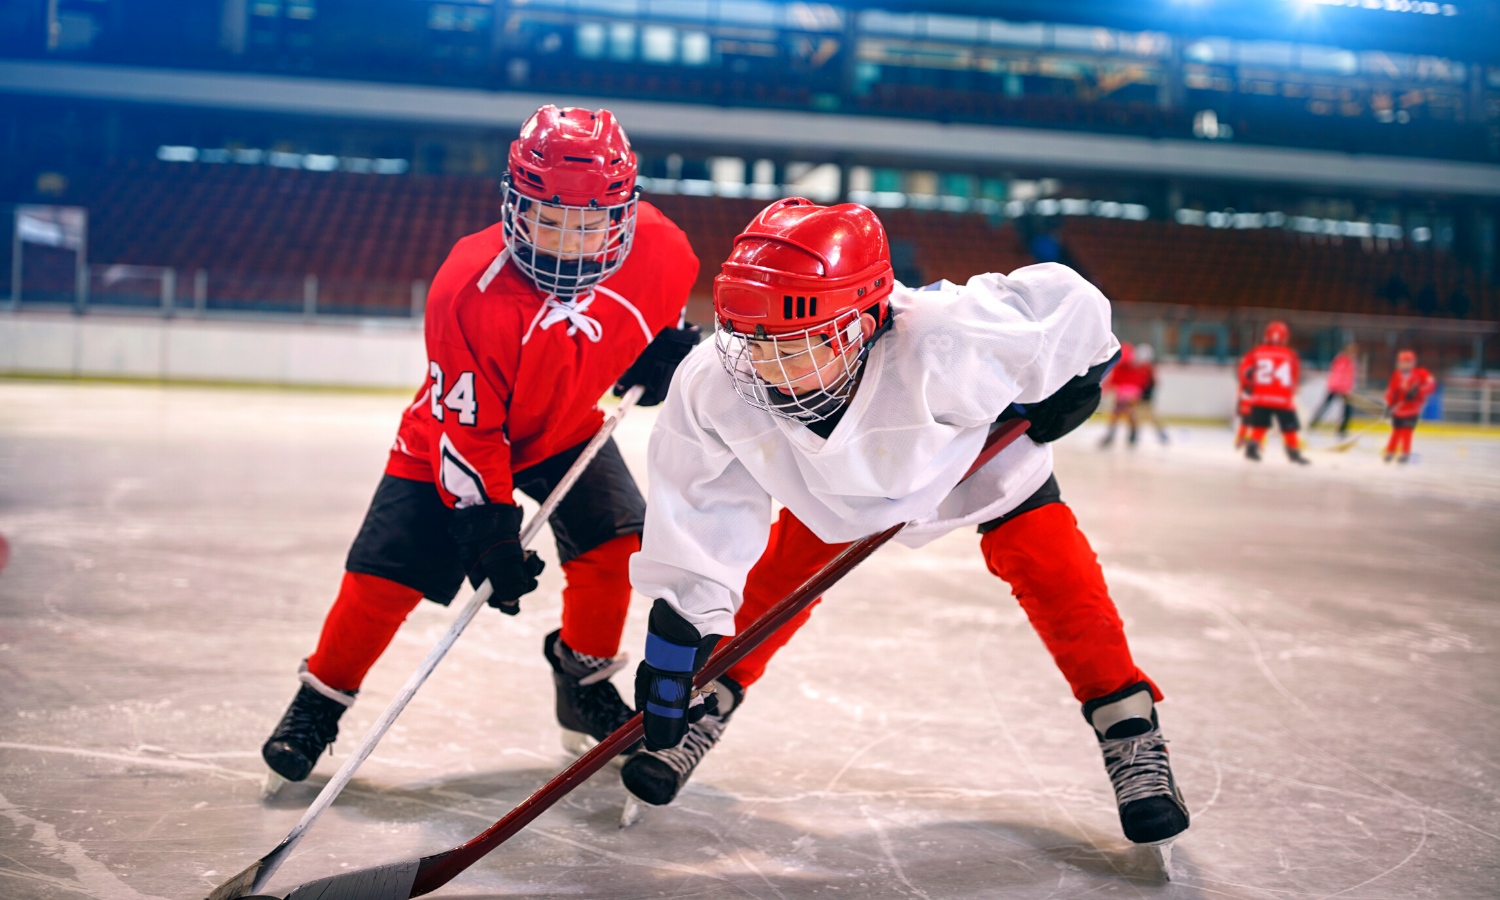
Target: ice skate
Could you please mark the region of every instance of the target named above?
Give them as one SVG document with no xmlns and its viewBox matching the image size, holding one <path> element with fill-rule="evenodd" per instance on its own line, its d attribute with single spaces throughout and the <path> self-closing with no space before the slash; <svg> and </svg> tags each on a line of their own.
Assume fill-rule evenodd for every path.
<svg viewBox="0 0 1500 900">
<path fill-rule="evenodd" d="M 1287 448 L 1287 458 L 1293 463 L 1299 465 L 1310 465 L 1310 460 L 1303 456 L 1299 448 Z"/>
<path fill-rule="evenodd" d="M 1161 864 L 1164 876 L 1170 879 L 1171 843 L 1189 827 L 1189 813 L 1171 771 L 1166 742 L 1161 733 L 1149 683 L 1141 681 L 1116 693 L 1087 702 L 1083 708 L 1085 717 L 1094 728 L 1116 796 L 1123 830 L 1128 840 L 1149 848 Z"/>
<path fill-rule="evenodd" d="M 614 658 L 598 657 L 577 653 L 561 641 L 559 629 L 546 636 L 544 643 L 544 654 L 552 666 L 556 698 L 556 712 L 562 735 L 562 748 L 572 756 L 581 756 L 631 718 L 635 713 L 623 700 L 609 678 L 628 664 L 628 657 L 623 655 Z M 618 766 L 636 748 L 631 747 L 614 758 Z"/>
<path fill-rule="evenodd" d="M 299 782 L 307 778 L 321 755 L 338 735 L 337 721 L 354 701 L 356 691 L 342 691 L 329 687 L 308 671 L 305 660 L 299 672 L 302 685 L 280 722 L 262 747 L 262 756 L 276 778 L 268 777 L 263 787 L 264 796 L 271 796 L 286 782 Z"/>
<path fill-rule="evenodd" d="M 1107 449 L 1111 447 L 1114 439 L 1114 431 L 1110 430 L 1101 440 L 1098 445 L 1100 449 Z"/>
<path fill-rule="evenodd" d="M 678 746 L 664 751 L 640 750 L 625 763 L 620 775 L 628 796 L 620 827 L 626 827 L 637 819 L 642 805 L 663 806 L 672 802 L 706 754 L 719 740 L 732 714 L 744 700 L 743 688 L 727 677 L 721 677 L 704 690 L 714 690 L 718 707 L 690 726 L 687 734 Z"/>
<path fill-rule="evenodd" d="M 1383 454 L 1383 462 L 1388 464 L 1392 462 L 1395 457 L 1394 451 L 1387 450 Z"/>
<path fill-rule="evenodd" d="M 1247 440 L 1244 447 L 1245 457 L 1250 460 L 1258 462 L 1261 461 L 1261 448 L 1259 443 L 1255 441 Z"/>
<path fill-rule="evenodd" d="M 1403 465 L 1409 463 L 1411 458 L 1409 453 L 1403 453 L 1396 457 L 1396 462 Z"/>
</svg>

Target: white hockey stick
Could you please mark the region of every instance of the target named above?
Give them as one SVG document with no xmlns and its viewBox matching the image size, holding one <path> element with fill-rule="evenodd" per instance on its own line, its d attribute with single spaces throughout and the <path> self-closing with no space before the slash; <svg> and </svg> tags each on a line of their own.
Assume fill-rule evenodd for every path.
<svg viewBox="0 0 1500 900">
<path fill-rule="evenodd" d="M 229 900 L 256 893 L 270 878 L 311 827 L 336 798 L 428 677 L 492 594 L 493 587 L 487 579 L 473 594 L 447 631 L 434 646 L 290 832 L 276 848 L 212 892 L 208 900 Z M 625 393 L 614 413 L 609 416 L 520 534 L 520 544 L 525 549 L 576 482 L 618 424 L 644 393 L 644 387 L 636 384 Z"/>
</svg>

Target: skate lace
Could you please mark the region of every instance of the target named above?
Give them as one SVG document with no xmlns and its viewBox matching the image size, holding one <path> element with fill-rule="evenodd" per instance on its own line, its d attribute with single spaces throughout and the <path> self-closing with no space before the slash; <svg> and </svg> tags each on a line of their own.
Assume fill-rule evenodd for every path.
<svg viewBox="0 0 1500 900">
<path fill-rule="evenodd" d="M 1123 806 L 1132 801 L 1154 796 L 1173 794 L 1169 761 L 1164 739 L 1157 728 L 1140 735 L 1121 739 L 1104 740 L 1100 743 L 1107 771 L 1115 790 L 1118 805 Z"/>
<path fill-rule="evenodd" d="M 330 753 L 338 732 L 337 723 L 329 720 L 327 716 L 308 706 L 294 705 L 287 713 L 280 730 L 283 736 L 303 745 L 322 744 L 328 747 Z"/>
<path fill-rule="evenodd" d="M 676 747 L 659 751 L 651 751 L 653 755 L 665 762 L 684 778 L 688 777 L 703 757 L 720 739 L 726 724 L 725 720 L 717 716 L 706 715 L 700 721 L 691 725 L 686 736 Z"/>
</svg>

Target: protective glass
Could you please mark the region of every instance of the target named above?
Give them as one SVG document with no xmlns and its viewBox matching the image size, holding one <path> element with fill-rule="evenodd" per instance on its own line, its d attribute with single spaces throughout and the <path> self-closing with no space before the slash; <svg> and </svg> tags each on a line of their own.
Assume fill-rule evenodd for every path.
<svg viewBox="0 0 1500 900">
<path fill-rule="evenodd" d="M 736 332 L 720 319 L 715 330 L 715 346 L 737 394 L 749 405 L 786 419 L 802 423 L 822 421 L 834 414 L 852 396 L 859 366 L 865 355 L 859 309 L 845 311 L 833 320 L 798 332 L 758 337 Z M 792 391 L 793 383 L 805 388 L 801 395 Z M 817 387 L 805 389 L 813 382 Z"/>
<path fill-rule="evenodd" d="M 535 200 L 516 191 L 508 176 L 504 179 L 502 225 L 513 263 L 543 291 L 564 299 L 585 294 L 622 264 L 631 250 L 637 219 L 638 192 L 622 205 L 598 208 L 571 206 Z"/>
</svg>

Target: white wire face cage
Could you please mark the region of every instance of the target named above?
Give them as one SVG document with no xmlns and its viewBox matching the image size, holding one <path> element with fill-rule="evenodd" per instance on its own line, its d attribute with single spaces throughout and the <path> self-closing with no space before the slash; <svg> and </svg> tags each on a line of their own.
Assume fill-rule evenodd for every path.
<svg viewBox="0 0 1500 900">
<path fill-rule="evenodd" d="M 792 421 L 805 424 L 825 420 L 841 408 L 853 393 L 859 366 L 864 357 L 864 342 L 859 309 L 850 309 L 831 321 L 797 332 L 759 336 L 748 335 L 735 331 L 720 317 L 715 328 L 715 347 L 739 397 L 751 406 Z M 803 393 L 795 393 L 791 387 L 794 381 L 801 385 Z M 809 379 L 815 379 L 817 387 L 809 387 Z"/>
<path fill-rule="evenodd" d="M 502 224 L 512 262 L 543 291 L 564 298 L 585 294 L 622 264 L 630 252 L 635 232 L 639 191 L 623 204 L 606 207 L 573 206 L 537 200 L 519 193 L 508 175 L 504 178 Z"/>
</svg>

